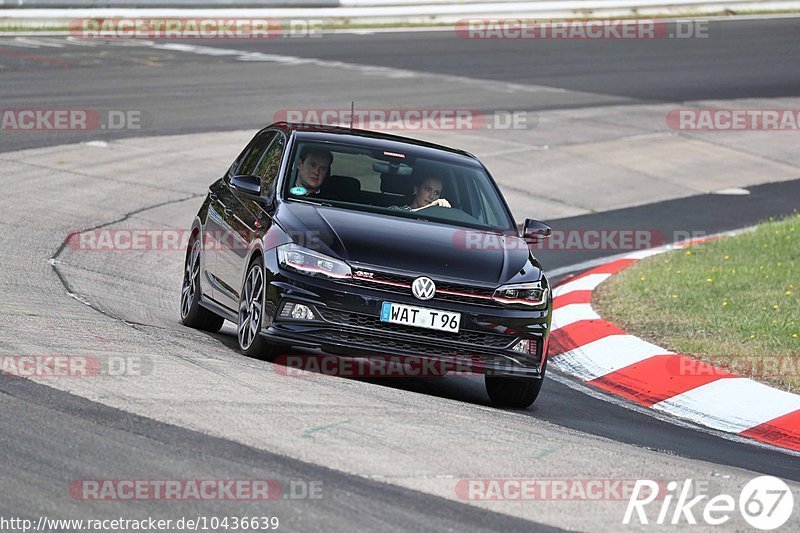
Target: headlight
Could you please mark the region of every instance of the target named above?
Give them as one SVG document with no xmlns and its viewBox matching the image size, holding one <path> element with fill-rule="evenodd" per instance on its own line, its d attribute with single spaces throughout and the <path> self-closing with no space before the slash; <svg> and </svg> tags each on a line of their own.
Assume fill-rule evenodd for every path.
<svg viewBox="0 0 800 533">
<path fill-rule="evenodd" d="M 308 275 L 335 278 L 349 278 L 352 274 L 349 265 L 342 261 L 303 247 L 294 243 L 289 243 L 277 247 L 278 262 L 282 268 L 302 273 Z"/>
<path fill-rule="evenodd" d="M 504 285 L 495 290 L 493 296 L 493 300 L 506 305 L 523 305 L 535 307 L 543 306 L 547 303 L 549 290 L 546 286 L 544 288 L 540 280 L 536 282 Z"/>
</svg>

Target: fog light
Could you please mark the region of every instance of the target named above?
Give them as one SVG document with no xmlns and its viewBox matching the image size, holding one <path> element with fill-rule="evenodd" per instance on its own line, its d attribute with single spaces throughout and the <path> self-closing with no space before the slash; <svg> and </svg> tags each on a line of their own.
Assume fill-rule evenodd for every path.
<svg viewBox="0 0 800 533">
<path fill-rule="evenodd" d="M 291 312 L 291 317 L 295 319 L 308 320 L 314 320 L 315 316 L 309 307 L 302 304 L 295 304 Z"/>
<path fill-rule="evenodd" d="M 302 320 L 315 320 L 316 318 L 311 309 L 305 305 L 292 302 L 284 304 L 279 317 L 286 318 L 290 318 Z"/>
<path fill-rule="evenodd" d="M 523 353 L 532 354 L 536 354 L 536 342 L 529 339 L 522 339 L 515 344 L 512 348 L 513 351 Z"/>
</svg>

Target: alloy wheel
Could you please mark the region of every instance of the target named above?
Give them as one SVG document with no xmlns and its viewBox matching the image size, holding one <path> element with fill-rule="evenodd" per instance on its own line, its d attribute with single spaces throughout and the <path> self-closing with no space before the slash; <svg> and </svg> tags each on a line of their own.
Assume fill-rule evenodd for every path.
<svg viewBox="0 0 800 533">
<path fill-rule="evenodd" d="M 240 303 L 238 325 L 238 336 L 240 347 L 244 350 L 248 350 L 259 333 L 262 313 L 262 303 L 264 287 L 264 282 L 263 272 L 258 264 L 254 264 L 249 271 Z"/>
<path fill-rule="evenodd" d="M 185 320 L 190 311 L 197 291 L 200 266 L 200 242 L 199 239 L 194 242 L 191 252 L 187 258 L 186 262 L 182 289 L 181 302 L 181 318 Z"/>
</svg>

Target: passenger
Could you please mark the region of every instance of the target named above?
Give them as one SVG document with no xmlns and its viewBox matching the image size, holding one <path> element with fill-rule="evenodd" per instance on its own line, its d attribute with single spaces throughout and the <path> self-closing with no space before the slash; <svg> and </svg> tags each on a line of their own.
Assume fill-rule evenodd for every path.
<svg viewBox="0 0 800 533">
<path fill-rule="evenodd" d="M 321 189 L 330 170 L 333 160 L 333 155 L 328 151 L 312 146 L 306 146 L 301 150 L 297 166 L 297 175 L 294 187 L 291 192 L 303 196 L 314 196 L 319 197 Z M 295 192 L 294 189 L 298 187 L 304 189 L 304 192 Z"/>
<path fill-rule="evenodd" d="M 425 178 L 413 187 L 413 192 L 410 203 L 404 206 L 398 207 L 401 209 L 416 211 L 427 208 L 436 206 L 450 208 L 450 203 L 445 199 L 440 197 L 443 187 L 442 181 L 438 178 L 432 177 Z"/>
</svg>

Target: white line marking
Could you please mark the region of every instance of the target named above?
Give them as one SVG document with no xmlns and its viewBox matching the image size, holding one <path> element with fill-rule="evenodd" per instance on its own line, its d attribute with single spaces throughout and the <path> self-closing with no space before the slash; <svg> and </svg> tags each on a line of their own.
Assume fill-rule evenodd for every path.
<svg viewBox="0 0 800 533">
<path fill-rule="evenodd" d="M 585 290 L 593 290 L 601 283 L 611 276 L 611 274 L 605 273 L 598 273 L 596 274 L 591 274 L 558 286 L 553 291 L 554 297 L 562 296 L 571 292 Z"/>
<path fill-rule="evenodd" d="M 96 41 L 98 40 L 80 38 L 73 36 L 67 36 L 66 40 L 68 44 L 81 46 L 96 47 L 99 45 L 104 44 L 103 41 Z"/>
<path fill-rule="evenodd" d="M 553 316 L 551 328 L 551 332 L 559 329 L 579 321 L 586 320 L 597 320 L 601 318 L 592 308 L 590 304 L 577 303 L 564 306 L 553 311 Z"/>
<path fill-rule="evenodd" d="M 18 37 L 14 39 L 18 43 L 24 46 L 29 45 L 34 48 L 44 47 L 61 48 L 65 46 L 63 42 L 59 41 L 38 38 L 38 39 L 22 37 Z"/>
<path fill-rule="evenodd" d="M 566 352 L 553 358 L 551 362 L 559 368 L 586 381 L 591 380 L 618 370 L 656 355 L 673 354 L 662 348 L 631 335 L 611 335 Z"/>
<path fill-rule="evenodd" d="M 691 420 L 716 429 L 738 433 L 778 417 L 800 409 L 800 396 L 773 388 L 746 378 L 722 378 L 654 404 L 653 408 L 677 417 Z"/>
<path fill-rule="evenodd" d="M 607 256 L 557 268 L 548 270 L 545 272 L 548 278 L 553 278 L 578 271 L 584 271 L 602 265 L 606 264 L 618 259 L 626 258 L 629 254 L 629 252 L 623 252 L 623 253 Z"/>
<path fill-rule="evenodd" d="M 10 40 L 4 39 L 0 42 L 0 46 L 8 46 L 24 48 L 39 48 L 38 45 L 31 44 L 23 42 L 20 42 L 16 39 Z"/>
<path fill-rule="evenodd" d="M 153 43 L 149 46 L 153 48 L 171 51 L 175 51 L 198 54 L 199 55 L 222 56 L 237 56 L 243 54 L 240 51 L 231 49 L 221 48 L 217 48 L 202 46 L 180 43 Z"/>
<path fill-rule="evenodd" d="M 725 195 L 749 195 L 750 191 L 743 188 L 734 187 L 730 188 L 726 188 L 711 192 L 712 194 Z"/>
<path fill-rule="evenodd" d="M 624 256 L 625 259 L 632 259 L 637 260 L 660 254 L 671 250 L 673 245 L 668 246 L 670 247 L 661 247 L 653 249 L 642 250 L 630 253 Z M 673 246 L 681 246 L 677 244 Z"/>
<path fill-rule="evenodd" d="M 102 41 L 106 44 L 113 46 L 125 47 L 144 46 L 149 46 L 154 44 L 154 42 L 149 40 L 141 39 L 133 39 L 129 40 L 125 39 L 110 39 Z"/>
<path fill-rule="evenodd" d="M 299 66 L 304 65 L 335 69 L 356 71 L 364 75 L 386 77 L 392 79 L 419 79 L 424 78 L 440 80 L 445 82 L 466 84 L 497 92 L 510 93 L 518 92 L 531 93 L 565 93 L 566 89 L 542 86 L 493 81 L 459 76 L 439 74 L 388 67 L 342 62 L 275 54 L 270 54 L 223 48 L 218 48 L 178 43 L 158 43 L 139 41 L 138 44 L 159 49 L 213 56 L 235 56 L 240 61 L 247 61 L 270 62 L 293 66 Z"/>
</svg>

